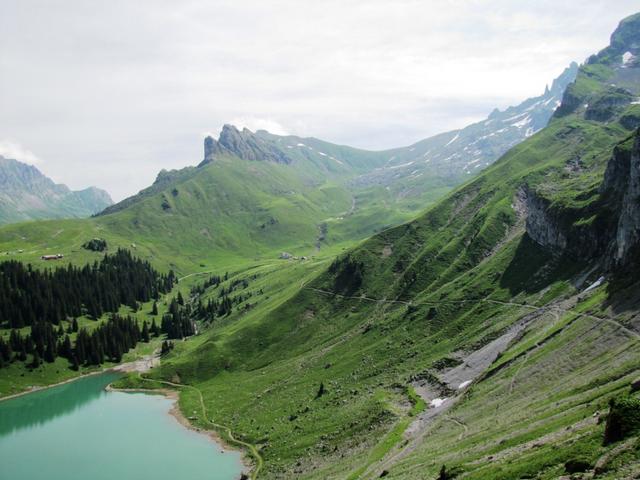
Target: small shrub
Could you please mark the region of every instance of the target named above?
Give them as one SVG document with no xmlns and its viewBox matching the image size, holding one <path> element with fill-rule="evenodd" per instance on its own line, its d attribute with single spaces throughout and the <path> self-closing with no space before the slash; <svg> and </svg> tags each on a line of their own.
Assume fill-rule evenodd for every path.
<svg viewBox="0 0 640 480">
<path fill-rule="evenodd" d="M 610 400 L 610 409 L 605 426 L 604 441 L 605 445 L 625 439 L 629 436 L 640 432 L 640 399 L 633 397 L 627 396 L 620 398 Z"/>
<path fill-rule="evenodd" d="M 94 238 L 84 243 L 82 246 L 84 249 L 97 252 L 101 252 L 107 249 L 107 244 L 106 240 L 98 238 Z"/>
<path fill-rule="evenodd" d="M 580 473 L 585 472 L 591 469 L 592 465 L 587 459 L 581 458 L 572 459 L 568 460 L 565 464 L 565 472 L 571 474 L 576 473 Z"/>
</svg>

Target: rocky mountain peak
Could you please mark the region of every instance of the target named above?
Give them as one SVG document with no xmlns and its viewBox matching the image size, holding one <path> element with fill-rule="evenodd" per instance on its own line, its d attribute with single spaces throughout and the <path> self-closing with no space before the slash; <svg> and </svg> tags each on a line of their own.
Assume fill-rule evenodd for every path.
<svg viewBox="0 0 640 480">
<path fill-rule="evenodd" d="M 269 161 L 287 164 L 291 163 L 292 159 L 284 152 L 267 139 L 262 136 L 256 134 L 244 127 L 241 132 L 237 127 L 229 124 L 225 124 L 222 129 L 217 141 L 212 136 L 207 136 L 204 141 L 204 159 L 201 165 L 214 161 L 216 156 L 223 155 L 230 155 L 238 157 L 245 160 L 256 161 Z"/>
<path fill-rule="evenodd" d="M 550 91 L 546 93 L 547 95 L 550 93 L 555 95 L 556 94 L 562 95 L 569 84 L 573 82 L 575 79 L 579 69 L 579 65 L 575 62 L 572 62 L 557 78 L 553 80 Z"/>
<path fill-rule="evenodd" d="M 638 13 L 622 20 L 611 36 L 610 47 L 612 49 L 618 53 L 623 53 L 627 51 L 634 53 L 640 51 L 640 13 Z"/>
</svg>

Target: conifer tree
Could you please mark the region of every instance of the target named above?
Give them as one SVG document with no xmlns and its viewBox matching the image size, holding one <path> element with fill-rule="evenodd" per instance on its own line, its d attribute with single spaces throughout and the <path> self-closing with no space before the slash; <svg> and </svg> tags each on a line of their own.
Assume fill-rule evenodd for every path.
<svg viewBox="0 0 640 480">
<path fill-rule="evenodd" d="M 141 338 L 143 342 L 148 343 L 150 340 L 149 331 L 148 326 L 146 320 L 145 322 L 144 320 L 141 334 Z"/>
<path fill-rule="evenodd" d="M 34 369 L 38 368 L 41 364 L 41 361 L 40 356 L 37 350 L 35 350 L 33 356 L 32 365 L 31 363 L 31 368 Z"/>
</svg>

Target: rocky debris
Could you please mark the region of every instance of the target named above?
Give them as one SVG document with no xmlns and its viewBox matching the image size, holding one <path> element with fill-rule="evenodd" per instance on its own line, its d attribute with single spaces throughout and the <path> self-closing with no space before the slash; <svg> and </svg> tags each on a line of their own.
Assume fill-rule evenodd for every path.
<svg viewBox="0 0 640 480">
<path fill-rule="evenodd" d="M 223 128 L 217 141 L 212 136 L 207 136 L 204 141 L 204 158 L 201 165 L 213 162 L 218 155 L 232 155 L 245 160 L 256 161 L 271 161 L 277 163 L 289 164 L 293 160 L 285 152 L 278 148 L 267 140 L 257 135 L 245 128 L 241 131 L 234 126 L 226 124 Z"/>
</svg>

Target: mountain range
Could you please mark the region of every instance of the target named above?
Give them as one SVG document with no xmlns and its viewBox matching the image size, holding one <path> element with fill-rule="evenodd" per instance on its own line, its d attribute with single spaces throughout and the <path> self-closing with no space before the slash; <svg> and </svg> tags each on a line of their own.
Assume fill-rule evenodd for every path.
<svg viewBox="0 0 640 480">
<path fill-rule="evenodd" d="M 625 443 L 608 444 L 605 435 L 608 409 L 637 390 L 640 352 L 640 303 L 637 268 L 640 251 L 638 188 L 640 157 L 640 67 L 640 14 L 624 20 L 612 36 L 611 45 L 587 61 L 567 89 L 548 126 L 516 146 L 473 179 L 446 196 L 414 220 L 379 233 L 318 266 L 258 267 L 237 273 L 237 278 L 253 278 L 266 295 L 248 311 L 241 310 L 164 362 L 150 377 L 157 379 L 176 379 L 200 389 L 209 408 L 246 442 L 256 446 L 266 465 L 261 474 L 268 478 L 459 478 L 478 479 L 557 478 L 632 478 L 640 472 L 639 439 L 631 433 Z"/>
<path fill-rule="evenodd" d="M 22 221 L 55 218 L 74 218 L 87 217 L 100 211 L 113 203 L 108 193 L 95 187 L 91 187 L 77 191 L 72 191 L 64 184 L 57 184 L 40 172 L 36 167 L 11 159 L 0 156 L 0 224 L 13 223 Z"/>
<path fill-rule="evenodd" d="M 215 428 L 230 443 L 246 449 L 252 478 L 357 479 L 481 479 L 636 478 L 640 473 L 640 275 L 640 13 L 622 20 L 607 47 L 579 66 L 571 65 L 543 94 L 464 129 L 446 133 L 401 149 L 373 152 L 295 136 L 280 136 L 225 125 L 218 139 L 207 137 L 199 166 L 160 173 L 152 186 L 90 218 L 31 222 L 0 227 L 0 250 L 8 257 L 42 267 L 41 255 L 61 252 L 72 264 L 89 264 L 121 246 L 161 270 L 175 269 L 178 286 L 152 306 L 165 311 L 182 303 L 187 313 L 202 311 L 219 301 L 225 306 L 209 316 L 193 316 L 197 334 L 164 349 L 160 365 L 143 375 L 131 374 L 118 384 L 126 388 L 180 387 L 180 406 L 197 428 Z M 31 386 L 34 373 L 11 364 L 15 378 Z M 139 322 L 153 314 L 150 302 L 129 312 Z M 54 379 L 62 365 L 55 362 L 40 369 Z M 86 248 L 92 238 L 105 249 Z"/>
</svg>

